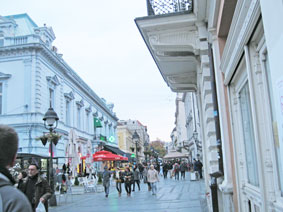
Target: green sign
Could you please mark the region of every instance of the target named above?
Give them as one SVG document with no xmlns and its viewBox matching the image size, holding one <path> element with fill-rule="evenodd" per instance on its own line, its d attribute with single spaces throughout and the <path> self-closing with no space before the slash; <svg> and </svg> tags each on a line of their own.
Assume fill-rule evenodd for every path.
<svg viewBox="0 0 283 212">
<path fill-rule="evenodd" d="M 112 143 L 115 142 L 115 137 L 114 136 L 110 136 L 108 140 L 108 141 Z"/>
<path fill-rule="evenodd" d="M 131 157 L 134 158 L 137 156 L 134 154 L 132 154 Z"/>
<path fill-rule="evenodd" d="M 94 126 L 97 128 L 101 128 L 102 126 L 101 121 L 97 118 L 95 116 L 94 121 Z"/>
<path fill-rule="evenodd" d="M 106 136 L 100 135 L 100 140 L 103 141 L 107 141 L 107 140 Z"/>
</svg>

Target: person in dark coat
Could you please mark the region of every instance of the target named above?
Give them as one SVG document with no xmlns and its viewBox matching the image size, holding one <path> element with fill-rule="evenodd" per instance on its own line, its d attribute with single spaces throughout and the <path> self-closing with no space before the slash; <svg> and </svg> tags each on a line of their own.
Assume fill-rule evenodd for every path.
<svg viewBox="0 0 283 212">
<path fill-rule="evenodd" d="M 104 166 L 104 171 L 102 176 L 103 180 L 103 184 L 105 191 L 105 196 L 108 197 L 109 193 L 110 184 L 111 172 L 109 171 L 107 166 Z"/>
<path fill-rule="evenodd" d="M 143 174 L 144 168 L 143 164 L 139 163 L 138 166 L 140 175 L 140 179 L 143 179 Z"/>
<path fill-rule="evenodd" d="M 131 191 L 135 191 L 135 185 L 136 183 L 140 192 L 140 175 L 139 170 L 137 166 L 135 166 L 134 169 L 133 175 L 134 175 L 133 190 Z"/>
<path fill-rule="evenodd" d="M 23 171 L 19 173 L 18 178 L 18 183 L 17 188 L 20 189 L 21 189 L 21 188 L 23 185 L 23 179 L 27 177 L 27 173 L 24 171 Z"/>
<path fill-rule="evenodd" d="M 185 173 L 187 166 L 185 162 L 183 161 L 180 166 L 181 175 L 181 179 L 185 179 Z"/>
<path fill-rule="evenodd" d="M 167 179 L 167 175 L 169 168 L 169 166 L 167 162 L 166 161 L 163 165 L 163 173 L 164 179 Z"/>
<path fill-rule="evenodd" d="M 16 188 L 14 186 L 15 182 L 8 169 L 14 166 L 17 152 L 18 148 L 18 136 L 14 129 L 8 126 L 4 125 L 0 125 L 0 204 L 1 206 L 0 211 L 9 212 L 32 212 L 31 206 L 28 200 L 24 194 Z"/>
<path fill-rule="evenodd" d="M 23 180 L 23 184 L 20 189 L 26 195 L 30 202 L 34 211 L 35 211 L 40 201 L 44 204 L 46 211 L 47 212 L 48 212 L 48 201 L 52 195 L 52 191 L 46 179 L 45 179 L 39 175 L 39 171 L 38 166 L 37 164 L 30 164 L 28 168 L 28 177 L 24 179 Z"/>
<path fill-rule="evenodd" d="M 179 176 L 180 166 L 177 162 L 174 164 L 174 170 L 175 180 L 179 180 Z"/>
<path fill-rule="evenodd" d="M 202 169 L 203 165 L 199 159 L 196 161 L 197 172 L 198 171 L 200 179 L 202 179 Z"/>
<path fill-rule="evenodd" d="M 131 196 L 131 186 L 133 178 L 133 173 L 131 172 L 129 167 L 126 167 L 126 169 L 124 173 L 125 190 L 126 190 L 128 196 Z"/>
</svg>

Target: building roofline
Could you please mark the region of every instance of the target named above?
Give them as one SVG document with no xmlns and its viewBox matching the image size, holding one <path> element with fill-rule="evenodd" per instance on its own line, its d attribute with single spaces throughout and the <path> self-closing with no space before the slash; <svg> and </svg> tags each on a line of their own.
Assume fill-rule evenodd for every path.
<svg viewBox="0 0 283 212">
<path fill-rule="evenodd" d="M 14 15 L 2 16 L 5 18 L 12 19 L 16 19 L 20 18 L 25 17 L 31 22 L 34 27 L 38 27 L 38 26 L 30 17 L 27 13 L 21 13 L 23 14 L 18 14 Z"/>
</svg>

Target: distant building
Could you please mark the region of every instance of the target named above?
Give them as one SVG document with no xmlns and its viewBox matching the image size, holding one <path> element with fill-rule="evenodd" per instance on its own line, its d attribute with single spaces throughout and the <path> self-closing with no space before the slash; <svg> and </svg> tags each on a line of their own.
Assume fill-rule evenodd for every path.
<svg viewBox="0 0 283 212">
<path fill-rule="evenodd" d="M 0 122 L 11 126 L 15 128 L 19 135 L 20 140 L 18 153 L 33 153 L 48 156 L 49 154 L 48 145 L 44 146 L 41 142 L 34 139 L 47 131 L 44 127 L 42 118 L 47 110 L 50 106 L 54 109 L 59 118 L 59 123 L 56 131 L 63 136 L 55 148 L 54 156 L 61 157 L 69 157 L 60 161 L 60 163 L 69 163 L 72 167 L 73 173 L 77 171 L 82 172 L 86 162 L 88 169 L 92 153 L 97 150 L 98 145 L 102 143 L 106 145 L 117 147 L 117 143 L 116 128 L 118 119 L 113 111 L 114 104 L 107 104 L 105 100 L 98 97 L 95 93 L 62 58 L 62 54 L 59 54 L 57 48 L 52 45 L 55 35 L 51 27 L 44 26 L 40 27 L 26 14 L 21 14 L 17 15 L 0 17 Z M 81 158 L 84 155 L 87 159 L 85 163 Z"/>
<path fill-rule="evenodd" d="M 139 156 L 138 157 L 139 162 L 145 161 L 145 157 L 144 153 L 145 147 L 149 145 L 149 136 L 147 132 L 147 127 L 143 125 L 137 120 L 133 120 L 129 119 L 130 120 L 119 120 L 118 124 L 117 131 L 119 142 L 119 147 L 127 153 L 127 157 L 133 155 Z M 138 134 L 139 138 L 136 144 L 135 140 L 134 142 L 133 136 L 135 132 Z"/>
</svg>

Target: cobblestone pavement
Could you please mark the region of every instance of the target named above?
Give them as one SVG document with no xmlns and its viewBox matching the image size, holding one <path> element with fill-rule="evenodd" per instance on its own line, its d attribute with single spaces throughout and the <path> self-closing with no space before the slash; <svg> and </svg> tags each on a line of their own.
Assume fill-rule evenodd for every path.
<svg viewBox="0 0 283 212">
<path fill-rule="evenodd" d="M 124 212 L 206 212 L 207 210 L 205 198 L 205 188 L 204 181 L 189 181 L 189 173 L 186 173 L 186 180 L 175 180 L 170 178 L 165 180 L 160 176 L 161 181 L 158 184 L 157 196 L 153 196 L 147 189 L 147 185 L 141 182 L 141 191 L 132 192 L 132 196 L 128 197 L 123 186 L 122 196 L 120 198 L 114 185 L 110 187 L 110 194 L 108 198 L 106 198 L 104 192 L 96 193 L 90 193 L 68 196 L 67 201 L 61 198 L 58 206 L 49 208 L 49 212 Z"/>
</svg>

